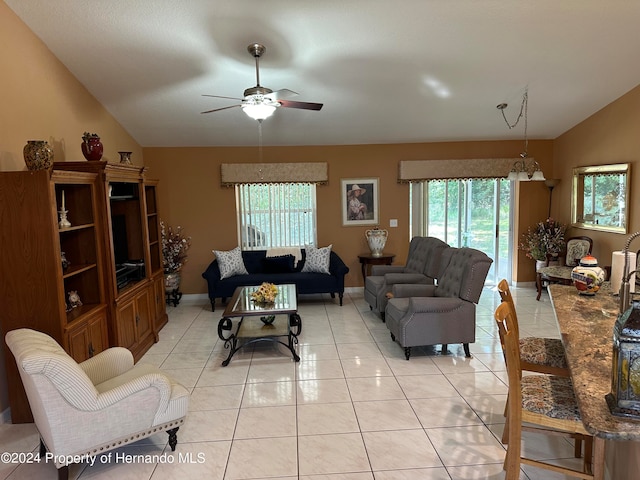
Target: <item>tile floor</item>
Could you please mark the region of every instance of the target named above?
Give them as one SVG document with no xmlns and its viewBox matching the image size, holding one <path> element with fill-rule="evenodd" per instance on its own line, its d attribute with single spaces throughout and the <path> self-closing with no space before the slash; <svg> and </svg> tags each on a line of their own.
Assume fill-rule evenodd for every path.
<svg viewBox="0 0 640 480">
<path fill-rule="evenodd" d="M 215 333 L 222 308 L 212 314 L 208 302 L 183 301 L 177 308 L 169 307 L 169 323 L 160 333 L 160 340 L 140 361 L 159 365 L 192 391 L 189 416 L 178 432 L 178 447 L 172 456 L 167 443 L 167 435 L 163 433 L 118 450 L 133 455 L 158 455 L 169 452 L 162 462 L 84 464 L 72 465 L 69 478 L 171 479 L 189 477 L 216 479 L 394 480 L 399 479 L 501 479 L 505 450 L 500 441 L 504 420 L 502 415 L 507 392 L 505 368 L 492 314 L 500 299 L 494 289 L 485 287 L 477 311 L 477 342 L 470 347 L 474 358 L 466 359 L 460 345 L 450 345 L 450 355 L 442 355 L 434 347 L 415 348 L 410 361 L 405 361 L 402 348 L 394 342 L 378 316 L 370 311 L 358 288 L 346 294 L 342 308 L 328 296 L 302 296 L 298 306 L 304 324 L 298 348 L 302 360 L 298 364 L 270 344 L 237 353 L 227 368 L 220 365 L 227 353 Z M 512 288 L 523 335 L 559 336 L 548 296 L 536 302 L 534 288 Z M 576 465 L 571 444 L 563 438 L 526 437 L 525 451 L 532 456 Z M 0 424 L 0 452 L 37 452 L 38 438 L 33 425 Z M 8 465 L 0 463 L 0 479 L 56 479 L 57 475 L 53 464 Z M 524 467 L 521 479 L 565 478 L 548 472 Z"/>
</svg>

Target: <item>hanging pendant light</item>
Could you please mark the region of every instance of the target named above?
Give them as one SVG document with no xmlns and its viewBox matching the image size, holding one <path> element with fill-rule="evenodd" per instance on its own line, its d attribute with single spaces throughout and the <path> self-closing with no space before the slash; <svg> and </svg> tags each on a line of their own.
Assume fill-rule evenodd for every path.
<svg viewBox="0 0 640 480">
<path fill-rule="evenodd" d="M 544 181 L 545 179 L 539 163 L 532 158 L 528 158 L 528 138 L 527 134 L 528 120 L 528 90 L 526 90 L 523 96 L 519 115 L 514 123 L 510 124 L 506 117 L 504 110 L 508 107 L 507 103 L 498 104 L 496 108 L 500 110 L 507 126 L 511 129 L 518 125 L 520 119 L 524 117 L 524 150 L 520 155 L 521 159 L 514 162 L 510 171 L 507 177 L 508 180 L 519 181 Z"/>
</svg>

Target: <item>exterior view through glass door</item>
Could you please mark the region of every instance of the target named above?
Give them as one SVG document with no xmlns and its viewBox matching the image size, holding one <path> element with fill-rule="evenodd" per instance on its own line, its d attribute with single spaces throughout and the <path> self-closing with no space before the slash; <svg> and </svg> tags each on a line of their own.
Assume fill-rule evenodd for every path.
<svg viewBox="0 0 640 480">
<path fill-rule="evenodd" d="M 410 184 L 411 226 L 410 236 L 421 235 L 437 237 L 454 247 L 471 247 L 482 251 L 494 260 L 486 280 L 486 284 L 493 285 L 503 278 L 511 282 L 512 249 L 512 217 L 512 182 L 505 179 L 467 179 L 463 180 L 433 180 Z"/>
</svg>

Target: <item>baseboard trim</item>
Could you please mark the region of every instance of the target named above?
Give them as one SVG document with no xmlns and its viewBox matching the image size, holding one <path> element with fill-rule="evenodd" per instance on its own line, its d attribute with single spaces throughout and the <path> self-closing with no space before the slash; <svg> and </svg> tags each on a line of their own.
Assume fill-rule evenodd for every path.
<svg viewBox="0 0 640 480">
<path fill-rule="evenodd" d="M 181 297 L 180 302 L 188 303 L 190 304 L 195 303 L 199 303 L 203 302 L 210 303 L 209 300 L 208 294 L 204 293 L 200 294 L 185 294 Z"/>
</svg>

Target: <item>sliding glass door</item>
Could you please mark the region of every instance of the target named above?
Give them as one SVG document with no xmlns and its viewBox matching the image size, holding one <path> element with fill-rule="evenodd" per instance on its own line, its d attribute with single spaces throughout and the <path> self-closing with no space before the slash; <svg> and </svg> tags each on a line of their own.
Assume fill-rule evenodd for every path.
<svg viewBox="0 0 640 480">
<path fill-rule="evenodd" d="M 470 247 L 483 251 L 494 260 L 486 284 L 496 284 L 502 277 L 511 280 L 512 248 L 512 182 L 505 179 L 468 179 L 464 180 L 428 181 L 410 184 L 412 228 L 411 236 L 418 235 L 434 236 L 455 247 Z"/>
</svg>

